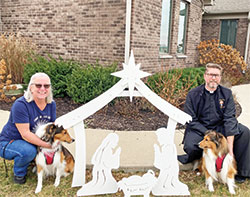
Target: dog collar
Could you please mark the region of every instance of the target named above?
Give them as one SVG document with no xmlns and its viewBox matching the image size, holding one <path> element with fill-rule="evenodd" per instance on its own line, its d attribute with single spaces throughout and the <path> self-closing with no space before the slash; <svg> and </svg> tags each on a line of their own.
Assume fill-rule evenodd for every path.
<svg viewBox="0 0 250 197">
<path fill-rule="evenodd" d="M 221 171 L 224 159 L 225 159 L 225 155 L 224 155 L 220 157 L 217 157 L 216 162 L 215 166 L 216 164 L 216 171 L 219 172 Z"/>
<path fill-rule="evenodd" d="M 45 160 L 46 158 L 46 163 L 47 165 L 51 165 L 53 162 L 54 156 L 56 151 L 54 152 L 44 152 Z"/>
</svg>

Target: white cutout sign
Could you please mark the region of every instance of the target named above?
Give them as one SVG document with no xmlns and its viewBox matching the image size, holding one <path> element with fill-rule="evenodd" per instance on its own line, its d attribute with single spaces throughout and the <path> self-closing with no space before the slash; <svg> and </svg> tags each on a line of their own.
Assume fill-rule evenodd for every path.
<svg viewBox="0 0 250 197">
<path fill-rule="evenodd" d="M 111 170 L 119 168 L 120 162 L 120 156 L 121 150 L 120 146 L 113 154 L 113 152 L 118 143 L 119 139 L 118 135 L 114 133 L 110 133 L 102 142 L 100 146 L 97 149 L 93 156 L 91 161 L 94 166 L 93 165 L 92 175 L 93 179 L 89 182 L 88 183 L 83 185 L 81 189 L 77 191 L 77 196 L 85 196 L 101 194 L 112 193 L 116 193 L 118 190 L 118 186 L 116 181 L 112 175 Z"/>
<path fill-rule="evenodd" d="M 151 75 L 147 73 L 140 70 L 140 64 L 135 64 L 134 56 L 132 50 L 130 56 L 128 65 L 123 63 L 123 70 L 112 74 L 113 75 L 122 78 L 115 85 L 105 92 L 91 101 L 76 109 L 56 119 L 55 123 L 58 125 L 61 125 L 66 129 L 73 127 L 75 134 L 76 138 L 75 157 L 75 168 L 73 176 L 72 187 L 83 186 L 85 182 L 86 157 L 85 138 L 85 134 L 83 120 L 84 120 L 99 110 L 115 98 L 122 96 L 129 96 L 131 102 L 134 95 L 144 97 L 152 104 L 169 117 L 168 126 L 167 130 L 174 134 L 177 122 L 183 124 L 192 120 L 191 116 L 180 110 L 163 99 L 149 89 L 141 80 L 141 78 Z M 128 91 L 124 90 L 128 87 Z M 135 87 L 137 90 L 136 92 Z"/>
<path fill-rule="evenodd" d="M 127 178 L 123 178 L 122 180 L 118 182 L 118 186 L 120 190 L 122 190 L 125 196 L 125 197 L 129 197 L 132 195 L 142 195 L 145 197 L 149 197 L 150 193 L 152 189 L 156 183 L 157 179 L 156 180 L 155 174 L 152 170 L 148 170 L 148 172 L 141 177 L 136 175 L 131 176 Z"/>
<path fill-rule="evenodd" d="M 190 195 L 187 185 L 186 185 L 179 181 L 179 165 L 177 159 L 177 154 L 176 147 L 174 143 L 174 132 L 168 129 L 165 128 L 161 128 L 156 131 L 157 138 L 160 145 L 161 146 L 155 145 L 157 144 L 154 145 L 155 153 L 155 157 L 154 166 L 160 170 L 160 171 L 157 182 L 154 187 L 152 191 L 153 194 L 157 196 L 168 195 Z"/>
</svg>

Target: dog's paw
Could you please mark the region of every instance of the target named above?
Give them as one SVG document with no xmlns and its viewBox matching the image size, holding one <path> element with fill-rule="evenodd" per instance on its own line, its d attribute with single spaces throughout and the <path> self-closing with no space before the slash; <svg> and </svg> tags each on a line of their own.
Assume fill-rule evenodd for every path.
<svg viewBox="0 0 250 197">
<path fill-rule="evenodd" d="M 213 185 L 209 185 L 208 188 L 208 189 L 210 192 L 214 192 L 214 188 Z"/>
<path fill-rule="evenodd" d="M 59 181 L 55 181 L 54 186 L 57 187 L 59 186 L 60 182 Z"/>
<path fill-rule="evenodd" d="M 235 195 L 235 193 L 236 195 L 235 190 L 233 186 L 231 188 L 231 186 L 227 189 L 229 189 L 230 194 Z"/>
<path fill-rule="evenodd" d="M 236 194 L 234 189 L 230 190 L 232 189 L 229 189 L 230 194 L 235 195 Z"/>
<path fill-rule="evenodd" d="M 37 187 L 35 191 L 36 194 L 40 192 L 41 192 L 42 187 L 41 189 L 41 187 Z"/>
<path fill-rule="evenodd" d="M 35 165 L 32 170 L 32 173 L 36 173 L 37 171 L 37 167 Z"/>
</svg>

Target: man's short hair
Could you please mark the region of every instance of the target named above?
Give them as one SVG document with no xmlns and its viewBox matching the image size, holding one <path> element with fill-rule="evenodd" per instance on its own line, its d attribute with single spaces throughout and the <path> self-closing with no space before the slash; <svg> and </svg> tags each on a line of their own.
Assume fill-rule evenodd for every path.
<svg viewBox="0 0 250 197">
<path fill-rule="evenodd" d="M 204 68 L 206 68 L 205 72 L 207 72 L 208 68 L 215 68 L 220 70 L 222 74 L 222 72 L 223 68 L 218 64 L 213 63 L 209 63 L 205 65 L 207 66 Z"/>
</svg>

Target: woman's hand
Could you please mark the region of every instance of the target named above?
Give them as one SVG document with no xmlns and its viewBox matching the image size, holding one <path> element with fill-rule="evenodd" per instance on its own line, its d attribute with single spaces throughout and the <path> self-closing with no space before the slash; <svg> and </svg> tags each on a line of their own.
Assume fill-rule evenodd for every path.
<svg viewBox="0 0 250 197">
<path fill-rule="evenodd" d="M 42 140 L 36 135 L 30 131 L 29 127 L 29 123 L 16 123 L 16 126 L 23 139 L 27 141 L 28 142 L 41 147 L 48 148 L 52 148 L 50 144 Z"/>
<path fill-rule="evenodd" d="M 46 141 L 43 147 L 46 148 L 51 149 L 52 148 L 51 144 L 48 143 Z"/>
</svg>

